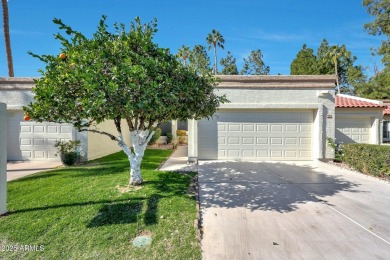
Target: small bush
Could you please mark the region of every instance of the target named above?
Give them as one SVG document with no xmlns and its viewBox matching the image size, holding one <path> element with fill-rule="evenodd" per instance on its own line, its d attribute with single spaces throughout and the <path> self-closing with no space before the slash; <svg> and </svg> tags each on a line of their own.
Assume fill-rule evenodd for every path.
<svg viewBox="0 0 390 260">
<path fill-rule="evenodd" d="M 334 161 L 338 162 L 342 162 L 343 160 L 344 155 L 343 150 L 343 144 L 341 143 L 336 143 L 332 138 L 328 137 L 326 139 L 329 146 L 333 148 L 335 152 L 335 156 Z"/>
<path fill-rule="evenodd" d="M 78 140 L 71 140 L 69 141 L 56 141 L 54 146 L 57 148 L 58 153 L 63 164 L 67 166 L 71 166 L 76 163 L 79 154 L 78 153 L 77 149 L 80 145 L 81 142 Z"/>
<path fill-rule="evenodd" d="M 188 140 L 187 136 L 178 136 L 178 140 L 180 144 L 188 144 Z"/>
<path fill-rule="evenodd" d="M 347 144 L 343 146 L 344 154 L 344 162 L 350 166 L 363 173 L 379 177 L 390 177 L 390 147 L 381 145 L 359 144 Z"/>
<path fill-rule="evenodd" d="M 171 143 L 173 139 L 173 137 L 172 133 L 167 133 L 167 143 Z"/>
<path fill-rule="evenodd" d="M 187 131 L 185 130 L 177 130 L 176 132 L 177 136 L 187 136 Z"/>
<path fill-rule="evenodd" d="M 162 131 L 160 128 L 155 128 L 154 131 L 155 131 L 154 134 L 150 140 L 148 144 L 150 145 L 155 144 L 157 140 L 158 140 L 161 135 Z"/>
</svg>

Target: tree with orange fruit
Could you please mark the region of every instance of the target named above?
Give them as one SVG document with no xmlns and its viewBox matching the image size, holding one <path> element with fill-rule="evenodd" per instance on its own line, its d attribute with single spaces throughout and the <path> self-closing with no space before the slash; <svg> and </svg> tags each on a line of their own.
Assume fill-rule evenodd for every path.
<svg viewBox="0 0 390 260">
<path fill-rule="evenodd" d="M 54 37 L 61 41 L 62 47 L 60 56 L 30 54 L 44 62 L 47 66 L 41 71 L 42 77 L 35 81 L 36 85 L 33 89 L 35 95 L 34 102 L 24 108 L 27 114 L 36 121 L 62 122 L 72 124 L 80 131 L 89 131 L 104 135 L 116 142 L 127 155 L 130 163 L 130 184 L 139 185 L 143 182 L 140 168 L 145 149 L 154 132 L 153 128 L 168 120 L 209 117 L 215 113 L 220 103 L 227 101 L 224 96 L 217 96 L 214 92 L 216 80 L 209 74 L 200 76 L 193 70 L 177 61 L 168 49 L 161 48 L 153 42 L 153 37 L 157 30 L 156 20 L 143 25 L 138 17 L 132 22 L 129 31 L 121 24 L 115 24 L 115 33 L 110 32 L 103 16 L 96 31 L 90 39 L 66 25 L 59 19 L 53 20 L 68 36 L 58 33 Z M 117 131 L 116 135 L 95 129 L 93 126 L 106 120 L 113 120 Z M 123 139 L 121 122 L 124 118 L 127 122 L 127 126 L 131 134 L 132 147 L 127 146 Z"/>
</svg>

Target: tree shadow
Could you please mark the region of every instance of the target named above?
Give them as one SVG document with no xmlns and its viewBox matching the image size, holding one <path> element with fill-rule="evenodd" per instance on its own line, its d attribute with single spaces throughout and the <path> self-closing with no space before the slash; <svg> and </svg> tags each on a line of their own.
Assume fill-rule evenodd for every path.
<svg viewBox="0 0 390 260">
<path fill-rule="evenodd" d="M 11 210 L 7 214 L 10 215 L 28 212 L 39 211 L 44 211 L 52 209 L 64 208 L 73 207 L 88 206 L 98 204 L 109 204 L 127 201 L 130 199 L 126 198 L 128 199 L 107 200 L 93 201 L 89 201 L 74 203 L 70 203 L 51 205 L 39 207 L 27 208 L 23 209 Z M 143 198 L 134 198 L 137 200 L 141 200 Z"/>
<path fill-rule="evenodd" d="M 100 209 L 98 213 L 90 222 L 87 226 L 87 228 L 99 227 L 100 226 L 118 224 L 123 224 L 136 223 L 142 210 L 143 206 L 143 201 L 131 201 L 127 202 L 119 203 L 108 204 L 110 205 L 105 205 Z"/>
<path fill-rule="evenodd" d="M 154 194 L 150 196 L 148 200 L 147 205 L 146 211 L 144 217 L 144 223 L 147 225 L 157 224 L 158 222 L 157 214 L 158 210 L 158 204 L 160 200 L 160 196 L 158 194 Z"/>
<path fill-rule="evenodd" d="M 225 162 L 205 161 L 200 163 L 199 168 L 199 177 L 200 195 L 201 206 L 205 208 L 214 207 L 232 208 L 243 207 L 253 210 L 262 210 L 282 212 L 288 212 L 296 210 L 300 204 L 323 201 L 324 197 L 334 195 L 342 191 L 357 192 L 358 184 L 352 183 L 337 175 L 331 175 L 320 172 L 314 166 L 296 164 L 257 162 Z"/>
</svg>

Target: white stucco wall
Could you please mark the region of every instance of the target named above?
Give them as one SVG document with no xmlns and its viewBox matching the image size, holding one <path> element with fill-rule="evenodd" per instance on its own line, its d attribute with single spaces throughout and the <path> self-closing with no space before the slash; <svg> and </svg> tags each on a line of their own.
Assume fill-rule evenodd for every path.
<svg viewBox="0 0 390 260">
<path fill-rule="evenodd" d="M 334 88 L 334 84 L 332 84 L 332 76 L 300 76 L 296 77 L 292 76 L 255 76 L 253 82 L 251 82 L 251 76 L 242 77 L 238 75 L 236 81 L 234 76 L 224 76 L 216 90 L 216 95 L 226 95 L 230 103 L 220 105 L 220 110 L 233 109 L 305 109 L 314 111 L 314 130 L 313 159 L 329 159 L 334 158 L 334 151 L 326 143 L 326 137 L 330 137 L 334 139 L 335 133 L 335 112 L 334 101 L 335 97 Z M 194 160 L 198 157 L 197 138 L 197 122 L 189 120 L 189 160 Z"/>
<path fill-rule="evenodd" d="M 370 141 L 371 139 L 371 144 L 381 144 L 383 141 L 383 108 L 336 108 L 336 118 L 371 118 L 371 136 Z"/>
<path fill-rule="evenodd" d="M 107 136 L 96 133 L 88 132 L 88 159 L 90 160 L 102 157 L 106 155 L 121 151 L 121 149 L 116 142 L 112 140 Z M 99 124 L 95 127 L 90 128 L 95 129 L 101 131 L 107 132 L 116 136 L 117 136 L 117 131 L 113 120 L 108 120 Z M 123 137 L 127 145 L 131 147 L 130 130 L 129 132 L 128 127 L 126 121 L 122 120 L 121 124 Z"/>
<path fill-rule="evenodd" d="M 2 103 L 0 103 L 0 215 L 1 215 L 7 212 L 6 201 L 7 203 L 7 146 L 6 142 L 7 120 L 7 109 L 6 104 Z"/>
<path fill-rule="evenodd" d="M 23 107 L 34 101 L 32 90 L 35 84 L 34 83 L 33 78 L 0 78 L 0 103 L 6 103 L 8 110 L 22 111 Z M 81 161 L 93 159 L 116 152 L 120 150 L 119 146 L 113 141 L 106 136 L 87 132 L 79 132 L 73 128 L 72 135 L 72 140 L 81 140 Z M 116 134 L 116 130 L 113 121 L 107 121 L 98 125 L 97 128 L 101 130 Z M 123 134 L 126 141 L 130 146 L 130 136 L 128 131 L 126 131 L 127 123 L 126 125 L 123 121 L 122 126 L 124 130 Z"/>
</svg>

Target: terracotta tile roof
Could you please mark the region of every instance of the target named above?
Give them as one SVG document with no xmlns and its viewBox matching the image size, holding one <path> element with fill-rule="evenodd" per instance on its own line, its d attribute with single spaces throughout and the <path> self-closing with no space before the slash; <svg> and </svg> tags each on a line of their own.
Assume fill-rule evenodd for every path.
<svg viewBox="0 0 390 260">
<path fill-rule="evenodd" d="M 365 107 L 370 108 L 381 108 L 385 106 L 374 100 L 365 99 L 352 96 L 342 95 L 336 95 L 335 102 L 336 107 L 343 108 L 361 108 Z"/>
<path fill-rule="evenodd" d="M 390 115 L 390 105 L 388 105 L 384 111 L 385 116 L 386 115 Z"/>
</svg>

